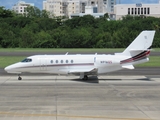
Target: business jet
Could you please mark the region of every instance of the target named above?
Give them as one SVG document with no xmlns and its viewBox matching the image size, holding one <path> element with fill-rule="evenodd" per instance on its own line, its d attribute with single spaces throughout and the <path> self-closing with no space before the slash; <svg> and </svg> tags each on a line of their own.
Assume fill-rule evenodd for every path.
<svg viewBox="0 0 160 120">
<path fill-rule="evenodd" d="M 97 53 L 93 54 L 85 54 L 81 55 L 81 54 L 70 55 L 67 53 L 64 55 L 37 55 L 31 56 L 26 58 L 20 62 L 11 65 L 6 67 L 5 70 L 6 72 L 11 73 L 18 74 L 18 80 L 22 80 L 21 74 L 24 73 L 40 73 L 57 74 L 62 75 L 62 74 L 66 75 L 70 75 L 71 74 L 80 76 L 80 79 L 87 80 L 89 75 L 96 75 L 96 76 L 110 72 L 119 71 L 117 70 L 126 69 L 134 69 L 134 65 L 137 64 L 143 63 L 149 61 L 148 57 L 150 53 L 150 49 L 154 38 L 155 32 L 154 30 L 146 30 L 141 32 L 129 46 L 121 53 L 115 53 L 114 55 L 98 54 Z"/>
</svg>

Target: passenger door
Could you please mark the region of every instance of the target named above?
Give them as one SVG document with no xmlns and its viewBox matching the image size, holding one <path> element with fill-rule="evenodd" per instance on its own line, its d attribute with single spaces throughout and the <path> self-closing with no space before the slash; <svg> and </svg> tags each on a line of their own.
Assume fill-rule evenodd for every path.
<svg viewBox="0 0 160 120">
<path fill-rule="evenodd" d="M 47 58 L 40 58 L 40 70 L 43 71 L 47 70 Z"/>
</svg>

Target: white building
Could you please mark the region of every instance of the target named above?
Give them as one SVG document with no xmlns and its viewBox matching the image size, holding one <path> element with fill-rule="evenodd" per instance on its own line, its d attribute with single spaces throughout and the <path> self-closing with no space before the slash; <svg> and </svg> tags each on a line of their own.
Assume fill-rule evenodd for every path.
<svg viewBox="0 0 160 120">
<path fill-rule="evenodd" d="M 103 17 L 105 13 L 98 13 L 95 9 L 95 11 L 93 10 L 97 7 L 91 6 L 85 6 L 85 13 L 75 13 L 71 14 L 71 16 L 69 18 L 77 17 L 81 17 L 85 15 L 91 15 L 96 18 L 98 18 Z"/>
<path fill-rule="evenodd" d="M 70 18 L 72 14 L 86 13 L 85 10 L 86 10 L 90 7 L 85 7 L 87 6 L 91 6 L 93 7 L 92 11 L 94 11 L 91 13 L 98 13 L 102 14 L 107 13 L 113 13 L 114 9 L 114 6 L 116 2 L 115 1 L 117 0 L 45 0 L 47 1 L 43 1 L 43 9 L 44 9 L 50 12 L 51 13 L 52 13 L 56 16 L 66 16 Z"/>
<path fill-rule="evenodd" d="M 20 1 L 12 7 L 12 10 L 19 14 L 21 14 L 25 13 L 25 8 L 27 8 L 29 6 L 34 6 L 34 4 L 32 3 L 27 3 L 24 1 Z"/>
<path fill-rule="evenodd" d="M 66 4 L 65 0 L 46 0 L 48 1 L 43 1 L 43 9 L 49 11 L 49 12 L 54 14 L 56 16 L 64 16 L 65 14 L 66 9 L 65 6 L 65 2 Z"/>
<path fill-rule="evenodd" d="M 81 7 L 82 9 L 81 4 L 79 0 L 69 0 L 67 3 L 68 7 L 67 5 L 67 13 L 66 11 L 67 15 L 65 15 L 69 17 L 71 14 L 77 13 L 81 13 L 82 11 Z"/>
<path fill-rule="evenodd" d="M 114 11 L 114 5 L 116 4 L 116 0 L 88 0 L 88 6 L 97 6 L 98 12 L 99 13 L 113 13 Z"/>
<path fill-rule="evenodd" d="M 103 14 L 108 13 L 109 17 L 112 19 L 114 19 L 114 15 L 113 17 L 114 11 L 114 5 L 116 4 L 116 0 L 88 0 L 88 4 L 86 5 L 95 7 L 94 10 L 97 6 L 97 12 L 92 12 L 97 14 L 95 14 L 96 16 L 97 17 L 100 16 L 98 17 L 105 15 Z"/>
<path fill-rule="evenodd" d="M 106 3 L 107 11 L 107 13 L 112 14 L 114 13 L 114 7 L 116 4 L 116 0 L 106 0 L 107 5 Z"/>
<path fill-rule="evenodd" d="M 85 7 L 87 3 L 86 1 L 88 0 L 45 0 L 47 1 L 43 1 L 43 9 L 48 11 L 53 14 L 55 15 L 53 16 L 65 16 L 69 17 L 71 14 L 76 13 L 84 13 L 85 11 Z"/>
<path fill-rule="evenodd" d="M 139 3 L 141 4 L 119 4 L 115 5 L 114 9 L 114 13 L 116 17 L 116 20 L 122 19 L 123 16 L 129 15 L 138 16 L 142 15 L 147 16 L 160 17 L 160 4 L 145 4 Z"/>
</svg>

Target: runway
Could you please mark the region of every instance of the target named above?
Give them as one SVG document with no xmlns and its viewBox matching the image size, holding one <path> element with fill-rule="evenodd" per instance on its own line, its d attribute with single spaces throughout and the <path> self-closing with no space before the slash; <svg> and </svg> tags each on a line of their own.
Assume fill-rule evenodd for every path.
<svg viewBox="0 0 160 120">
<path fill-rule="evenodd" d="M 80 80 L 75 76 L 62 76 L 50 75 L 38 76 L 24 75 L 22 81 L 18 81 L 16 76 L 4 75 L 6 76 L 0 76 L 0 120 L 159 120 L 160 116 L 160 75 L 148 75 L 147 77 L 142 75 L 128 75 L 124 76 L 120 75 L 99 76 L 99 81 L 95 77 L 91 77 L 88 81 L 84 81 Z"/>
</svg>

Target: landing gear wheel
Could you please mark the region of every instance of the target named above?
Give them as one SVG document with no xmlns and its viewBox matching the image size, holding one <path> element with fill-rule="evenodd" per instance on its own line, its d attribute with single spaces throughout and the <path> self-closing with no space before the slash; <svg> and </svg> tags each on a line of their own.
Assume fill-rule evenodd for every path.
<svg viewBox="0 0 160 120">
<path fill-rule="evenodd" d="M 19 76 L 21 75 L 18 75 L 18 80 L 22 80 L 23 79 Z"/>
<path fill-rule="evenodd" d="M 22 78 L 20 77 L 18 77 L 18 80 L 22 80 Z"/>
<path fill-rule="evenodd" d="M 88 80 L 88 76 L 86 75 L 85 74 L 83 80 Z"/>
</svg>

